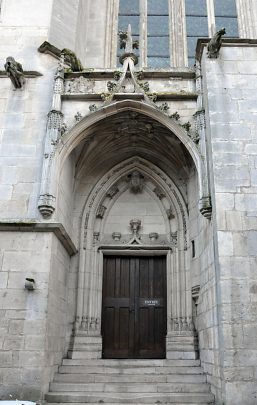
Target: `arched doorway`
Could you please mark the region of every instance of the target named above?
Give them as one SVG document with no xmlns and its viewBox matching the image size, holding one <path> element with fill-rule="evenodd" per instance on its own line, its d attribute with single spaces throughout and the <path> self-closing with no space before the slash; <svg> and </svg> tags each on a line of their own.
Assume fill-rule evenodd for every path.
<svg viewBox="0 0 257 405">
<path fill-rule="evenodd" d="M 154 119 L 138 112 L 126 110 L 105 119 L 91 127 L 89 135 L 81 139 L 63 166 L 64 171 L 72 169 L 75 180 L 73 187 L 74 209 L 72 219 L 73 234 L 77 235 L 79 246 L 79 261 L 76 265 L 78 274 L 76 298 L 75 332 L 70 356 L 74 356 L 76 352 L 85 349 L 94 357 L 102 357 L 103 291 L 103 270 L 106 257 L 127 257 L 128 263 L 133 259 L 140 269 L 140 258 L 164 258 L 165 276 L 165 320 L 164 325 L 166 346 L 155 355 L 164 358 L 171 351 L 178 351 L 183 347 L 193 352 L 195 339 L 192 318 L 190 263 L 190 218 L 198 215 L 198 175 L 191 157 L 181 141 L 168 129 Z M 133 219 L 139 221 L 140 227 L 134 234 L 130 224 Z M 151 306 L 156 297 L 149 294 L 142 297 Z M 62 199 L 58 199 L 61 208 L 63 203 Z M 155 357 L 152 352 L 149 356 Z M 63 208 L 56 211 L 62 212 Z"/>
</svg>

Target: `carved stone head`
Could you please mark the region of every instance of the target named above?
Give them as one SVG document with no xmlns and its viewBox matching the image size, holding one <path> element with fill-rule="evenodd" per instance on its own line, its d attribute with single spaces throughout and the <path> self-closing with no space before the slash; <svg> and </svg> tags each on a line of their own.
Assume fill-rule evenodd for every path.
<svg viewBox="0 0 257 405">
<path fill-rule="evenodd" d="M 144 181 L 144 177 L 139 171 L 135 170 L 129 175 L 128 174 L 128 178 L 130 185 L 130 191 L 135 194 L 141 193 L 143 189 Z"/>
</svg>

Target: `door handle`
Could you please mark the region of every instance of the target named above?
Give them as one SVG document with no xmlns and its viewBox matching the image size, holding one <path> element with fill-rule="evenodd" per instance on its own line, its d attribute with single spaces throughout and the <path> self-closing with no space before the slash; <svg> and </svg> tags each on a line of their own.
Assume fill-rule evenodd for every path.
<svg viewBox="0 0 257 405">
<path fill-rule="evenodd" d="M 131 313 L 135 312 L 135 309 L 129 309 L 130 314 Z"/>
</svg>

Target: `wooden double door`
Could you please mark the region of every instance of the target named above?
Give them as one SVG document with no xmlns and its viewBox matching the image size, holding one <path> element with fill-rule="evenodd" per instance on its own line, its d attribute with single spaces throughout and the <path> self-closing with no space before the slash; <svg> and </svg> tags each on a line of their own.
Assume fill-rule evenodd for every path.
<svg viewBox="0 0 257 405">
<path fill-rule="evenodd" d="M 104 256 L 103 277 L 102 326 L 103 346 L 103 358 L 166 358 L 166 347 L 165 343 L 166 331 L 166 256 L 160 256 L 134 257 L 130 256 Z"/>
</svg>

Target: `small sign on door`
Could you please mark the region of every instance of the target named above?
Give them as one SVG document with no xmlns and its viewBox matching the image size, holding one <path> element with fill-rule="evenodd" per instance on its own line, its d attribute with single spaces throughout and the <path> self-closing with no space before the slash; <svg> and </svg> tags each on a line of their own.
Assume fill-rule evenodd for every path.
<svg viewBox="0 0 257 405">
<path fill-rule="evenodd" d="M 153 300 L 149 299 L 145 299 L 147 300 L 144 300 L 144 304 L 150 306 L 155 306 L 160 305 L 160 300 L 156 299 L 151 299 Z"/>
</svg>

